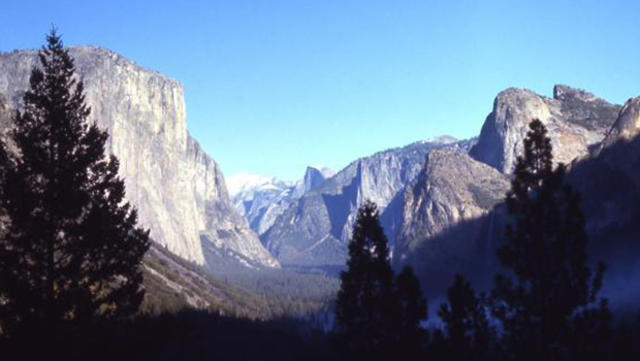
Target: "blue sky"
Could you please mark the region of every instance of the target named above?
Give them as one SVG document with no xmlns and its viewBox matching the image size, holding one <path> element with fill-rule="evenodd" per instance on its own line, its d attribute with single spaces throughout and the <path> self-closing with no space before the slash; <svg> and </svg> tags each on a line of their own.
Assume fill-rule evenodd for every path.
<svg viewBox="0 0 640 361">
<path fill-rule="evenodd" d="M 556 82 L 583 88 L 618 104 L 640 92 L 640 1 L 401 1 L 350 0 L 281 1 L 277 0 L 181 1 L 27 1 L 4 0 L 0 11 L 0 51 L 39 47 L 52 23 L 58 27 L 66 44 L 93 44 L 112 49 L 142 65 L 175 78 L 184 84 L 189 130 L 220 164 L 226 176 L 243 171 L 291 180 L 301 177 L 307 164 L 322 164 L 338 170 L 356 158 L 384 149 L 443 134 L 464 138 L 477 135 L 498 91 L 511 86 L 528 88 L 548 96 Z"/>
</svg>

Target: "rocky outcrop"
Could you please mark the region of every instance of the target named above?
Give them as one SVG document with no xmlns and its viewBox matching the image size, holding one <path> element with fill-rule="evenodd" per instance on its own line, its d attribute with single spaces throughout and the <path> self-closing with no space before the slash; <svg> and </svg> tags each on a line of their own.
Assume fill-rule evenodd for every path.
<svg viewBox="0 0 640 361">
<path fill-rule="evenodd" d="M 528 130 L 528 124 L 534 119 L 540 119 L 546 126 L 551 139 L 556 162 L 569 163 L 575 159 L 589 153 L 590 148 L 596 146 L 604 137 L 615 121 L 620 107 L 609 103 L 587 92 L 556 84 L 553 98 L 543 97 L 528 90 L 511 88 L 499 93 L 494 102 L 493 110 L 485 120 L 477 143 L 471 150 L 472 157 L 508 174 L 512 172 L 518 155 L 522 154 L 523 140 Z"/>
<path fill-rule="evenodd" d="M 603 141 L 599 149 L 599 151 L 614 144 L 619 141 L 629 141 L 635 137 L 640 133 L 640 97 L 636 97 L 628 100 L 621 109 L 618 117 Z"/>
<path fill-rule="evenodd" d="M 591 234 L 603 233 L 607 234 L 611 229 L 615 229 L 626 222 L 635 223 L 640 214 L 640 148 L 640 97 L 629 99 L 621 109 L 618 117 L 603 141 L 593 153 L 570 167 L 568 174 L 568 181 L 583 195 L 582 208 L 588 219 L 587 226 Z"/>
<path fill-rule="evenodd" d="M 247 226 L 243 218 L 237 215 L 230 203 L 223 176 L 216 162 L 205 153 L 187 131 L 183 86 L 176 81 L 160 74 L 143 68 L 111 51 L 95 47 L 80 46 L 69 49 L 75 60 L 77 76 L 84 81 L 86 101 L 91 108 L 90 121 L 109 131 L 108 150 L 120 159 L 120 172 L 125 181 L 127 199 L 138 209 L 140 225 L 150 228 L 152 238 L 175 254 L 199 264 L 204 264 L 203 241 L 231 253 L 235 252 L 266 266 L 279 265 L 261 245 L 257 237 Z M 0 93 L 4 94 L 10 103 L 19 108 L 33 66 L 38 65 L 36 51 L 21 51 L 0 55 Z"/>
<path fill-rule="evenodd" d="M 298 193 L 301 195 L 320 186 L 327 179 L 335 174 L 335 172 L 328 168 L 320 166 L 308 166 L 306 170 L 303 178 L 300 185 L 298 187 Z"/>
<path fill-rule="evenodd" d="M 448 147 L 465 147 L 468 143 L 447 138 L 420 142 L 403 147 L 380 152 L 368 157 L 354 161 L 335 175 L 324 182 L 317 188 L 306 193 L 280 216 L 276 220 L 274 225 L 260 238 L 269 250 L 285 265 L 343 265 L 345 261 L 347 245 L 358 208 L 364 200 L 368 199 L 376 203 L 382 212 L 404 187 L 415 179 L 420 170 L 427 152 L 435 148 Z"/>
<path fill-rule="evenodd" d="M 402 225 L 395 244 L 394 259 L 400 261 L 430 239 L 461 223 L 486 215 L 494 206 L 502 201 L 509 186 L 507 177 L 490 166 L 474 160 L 467 153 L 453 149 L 442 149 L 429 152 L 425 164 L 415 182 L 404 191 Z"/>
</svg>

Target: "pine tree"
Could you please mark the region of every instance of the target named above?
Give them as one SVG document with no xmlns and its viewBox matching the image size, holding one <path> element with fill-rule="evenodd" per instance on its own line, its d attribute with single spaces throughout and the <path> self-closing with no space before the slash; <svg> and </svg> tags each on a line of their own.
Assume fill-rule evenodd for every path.
<svg viewBox="0 0 640 361">
<path fill-rule="evenodd" d="M 74 75 L 74 62 L 54 29 L 47 37 L 47 45 L 38 53 L 41 67 L 32 69 L 29 89 L 24 95 L 24 109 L 16 114 L 9 141 L 17 147 L 17 154 L 12 153 L 6 143 L 2 145 L 0 174 L 3 233 L 0 239 L 0 316 L 1 334 L 11 336 L 28 327 L 30 331 L 40 328 L 51 329 L 64 322 L 76 324 L 101 318 L 126 317 L 136 312 L 143 296 L 141 261 L 149 246 L 148 231 L 137 228 L 137 212 L 124 201 L 124 183 L 118 176 L 118 160 L 113 156 L 105 158 L 105 144 L 108 134 L 86 121 L 91 110 L 84 104 L 83 85 Z"/>
<path fill-rule="evenodd" d="M 407 266 L 397 276 L 395 282 L 395 299 L 398 304 L 397 308 L 399 313 L 394 320 L 398 325 L 398 330 L 396 334 L 399 339 L 399 347 L 405 359 L 410 357 L 419 353 L 422 342 L 425 337 L 424 331 L 420 327 L 420 322 L 427 319 L 428 314 L 427 309 L 427 302 L 422 293 L 419 282 L 411 267 Z"/>
<path fill-rule="evenodd" d="M 336 304 L 336 317 L 341 332 L 347 342 L 347 352 L 357 352 L 363 355 L 373 354 L 388 346 L 393 339 L 389 332 L 393 327 L 394 317 L 397 313 L 397 304 L 394 300 L 394 276 L 389 261 L 389 252 L 387 244 L 387 240 L 379 221 L 377 208 L 374 203 L 366 201 L 359 210 L 353 230 L 352 239 L 349 245 L 349 258 L 347 262 L 348 269 L 341 274 L 341 288 L 338 293 Z"/>
<path fill-rule="evenodd" d="M 468 281 L 460 274 L 456 274 L 453 285 L 448 289 L 448 303 L 442 304 L 438 314 L 444 323 L 446 338 L 441 342 L 445 343 L 443 353 L 447 355 L 447 359 L 454 360 L 482 360 L 487 359 L 492 332 L 487 319 L 485 308 L 486 303 L 483 296 L 478 297 Z"/>
<path fill-rule="evenodd" d="M 427 318 L 427 304 L 422 294 L 418 280 L 410 267 L 405 268 L 396 278 L 391 267 L 387 239 L 380 224 L 377 205 L 367 200 L 359 210 L 353 230 L 352 239 L 349 245 L 349 258 L 347 262 L 348 269 L 341 274 L 341 288 L 338 293 L 336 304 L 336 316 L 342 340 L 346 359 L 379 359 L 384 360 L 401 355 L 414 357 L 420 350 L 424 334 L 419 326 L 421 321 Z"/>
<path fill-rule="evenodd" d="M 512 219 L 506 231 L 506 242 L 498 251 L 498 257 L 503 266 L 510 271 L 510 275 L 497 275 L 493 292 L 493 312 L 502 323 L 510 357 L 519 360 L 556 360 L 569 358 L 575 348 L 573 340 L 573 323 L 576 313 L 582 312 L 595 301 L 600 288 L 604 267 L 601 263 L 594 274 L 586 264 L 586 249 L 588 240 L 585 230 L 585 220 L 579 206 L 579 196 L 562 180 L 566 169 L 562 164 L 553 170 L 552 148 L 544 126 L 539 120 L 533 120 L 524 143 L 524 155 L 518 159 L 510 190 L 507 194 L 506 204 Z M 599 315 L 605 315 L 608 311 L 605 303 Z M 607 317 L 596 320 L 606 323 Z"/>
</svg>

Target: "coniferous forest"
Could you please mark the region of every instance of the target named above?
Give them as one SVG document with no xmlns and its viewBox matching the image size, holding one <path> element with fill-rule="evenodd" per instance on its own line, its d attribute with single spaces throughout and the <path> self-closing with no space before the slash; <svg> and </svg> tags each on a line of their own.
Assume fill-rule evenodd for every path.
<svg viewBox="0 0 640 361">
<path fill-rule="evenodd" d="M 443 301 L 428 299 L 427 275 L 407 264 L 396 268 L 377 204 L 367 199 L 359 208 L 351 231 L 346 266 L 333 273 L 271 271 L 269 278 L 236 277 L 229 281 L 201 276 L 199 266 L 155 245 L 148 229 L 140 226 L 137 211 L 127 200 L 117 156 L 108 153 L 109 133 L 87 120 L 92 111 L 86 103 L 84 85 L 72 57 L 56 30 L 49 32 L 19 107 L 12 116 L 14 126 L 0 142 L 0 358 L 9 360 L 48 359 L 81 360 L 514 360 L 640 360 L 640 311 L 616 312 L 601 291 L 606 285 L 606 272 L 612 267 L 593 253 L 582 202 L 591 195 L 581 194 L 567 181 L 570 171 L 567 165 L 554 162 L 552 142 L 542 121 L 531 118 L 503 203 L 506 219 L 495 257 L 499 266 L 490 269 L 490 286 L 475 288 L 472 275 L 458 273 L 451 279 Z M 182 287 L 188 298 L 178 298 L 175 286 L 184 282 L 184 273 L 192 276 Z M 193 298 L 208 307 L 194 307 Z M 210 296 L 204 291 L 209 287 L 216 290 Z"/>
</svg>

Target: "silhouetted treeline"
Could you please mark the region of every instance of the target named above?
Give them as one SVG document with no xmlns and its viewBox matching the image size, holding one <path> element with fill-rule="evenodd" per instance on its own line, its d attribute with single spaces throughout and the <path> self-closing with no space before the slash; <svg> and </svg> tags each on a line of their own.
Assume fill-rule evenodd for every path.
<svg viewBox="0 0 640 361">
<path fill-rule="evenodd" d="M 0 343 L 0 359 L 5 360 L 132 360 L 166 361 L 183 360 L 277 360 L 281 361 L 320 360 L 334 359 L 329 336 L 309 327 L 307 322 L 291 320 L 252 321 L 248 319 L 225 317 L 202 311 L 185 310 L 177 313 L 151 316 L 139 316 L 129 321 L 102 321 L 80 328 L 61 326 L 55 334 L 39 334 L 34 331 L 30 337 Z"/>
</svg>

